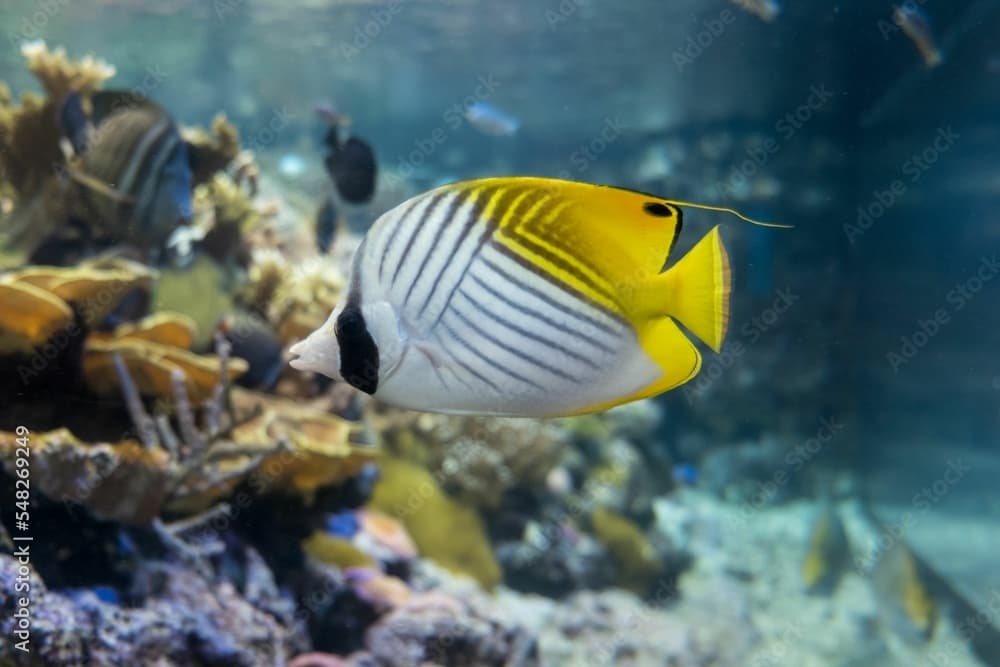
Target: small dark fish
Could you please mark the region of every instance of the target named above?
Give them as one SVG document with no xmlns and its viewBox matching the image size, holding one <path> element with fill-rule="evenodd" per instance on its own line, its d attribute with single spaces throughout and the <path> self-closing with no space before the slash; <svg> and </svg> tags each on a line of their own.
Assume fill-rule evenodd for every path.
<svg viewBox="0 0 1000 667">
<path fill-rule="evenodd" d="M 317 213 L 315 226 L 316 242 L 318 250 L 322 254 L 326 254 L 332 246 L 338 232 L 340 217 L 332 198 L 328 196 L 322 206 Z"/>
<path fill-rule="evenodd" d="M 237 384 L 249 388 L 260 390 L 269 390 L 277 381 L 284 366 L 282 353 L 283 349 L 281 342 L 267 323 L 255 316 L 244 313 L 224 317 L 217 328 L 230 343 L 232 356 L 244 359 L 248 365 L 248 370 L 236 380 Z"/>
<path fill-rule="evenodd" d="M 61 107 L 59 121 L 64 134 L 70 142 L 75 154 L 80 155 L 86 150 L 88 135 L 91 129 L 89 120 L 83 108 L 79 94 L 74 92 L 68 95 Z"/>
<path fill-rule="evenodd" d="M 106 235 L 149 248 L 159 248 L 179 225 L 188 223 L 192 217 L 192 175 L 187 146 L 172 118 L 155 103 L 134 93 L 118 91 L 102 91 L 91 97 L 92 111 L 89 120 L 83 113 L 79 94 L 71 93 L 64 102 L 60 117 L 63 131 L 78 155 L 68 166 L 69 175 L 79 186 L 79 215 Z"/>
<path fill-rule="evenodd" d="M 359 204 L 369 201 L 374 193 L 377 171 L 374 153 L 370 145 L 361 139 L 353 136 L 342 140 L 339 127 L 331 127 L 324 140 L 329 149 L 324 161 L 328 172 L 331 176 L 341 197 L 350 203 Z"/>
</svg>

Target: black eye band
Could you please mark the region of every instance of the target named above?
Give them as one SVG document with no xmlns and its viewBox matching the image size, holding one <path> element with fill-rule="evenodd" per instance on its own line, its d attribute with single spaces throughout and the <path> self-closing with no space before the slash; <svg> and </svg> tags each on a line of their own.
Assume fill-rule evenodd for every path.
<svg viewBox="0 0 1000 667">
<path fill-rule="evenodd" d="M 340 372 L 345 381 L 362 391 L 371 395 L 375 393 L 378 387 L 379 357 L 378 349 L 367 327 L 359 306 L 354 298 L 350 298 L 336 321 L 335 331 L 340 351 Z"/>
</svg>

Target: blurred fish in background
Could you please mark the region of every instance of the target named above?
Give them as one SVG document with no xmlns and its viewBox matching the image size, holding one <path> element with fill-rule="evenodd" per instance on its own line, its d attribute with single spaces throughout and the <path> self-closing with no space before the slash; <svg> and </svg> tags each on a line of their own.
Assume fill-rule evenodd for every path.
<svg viewBox="0 0 1000 667">
<path fill-rule="evenodd" d="M 466 120 L 477 130 L 487 135 L 499 137 L 512 137 L 519 131 L 521 124 L 518 118 L 484 101 L 476 101 L 467 107 L 465 113 Z"/>
<path fill-rule="evenodd" d="M 938 67 L 944 60 L 942 52 L 938 47 L 930 21 L 922 10 L 914 2 L 908 2 L 894 8 L 893 15 L 893 20 L 913 42 L 927 67 Z"/>
<path fill-rule="evenodd" d="M 836 587 L 842 577 L 849 568 L 850 552 L 847 534 L 840 516 L 833 504 L 827 501 L 817 514 L 810 536 L 808 548 L 802 566 L 802 579 L 807 591 L 811 593 L 830 594 Z"/>
<path fill-rule="evenodd" d="M 781 7 L 777 0 L 730 0 L 736 5 L 745 11 L 750 13 L 758 17 L 765 22 L 773 22 L 781 12 Z"/>
<path fill-rule="evenodd" d="M 68 161 L 67 173 L 79 186 L 79 214 L 107 236 L 125 240 L 143 248 L 158 249 L 178 226 L 188 224 L 192 218 L 192 172 L 188 151 L 175 123 L 166 111 L 148 99 L 129 91 L 102 91 L 94 94 L 90 99 L 91 113 L 85 115 L 80 94 L 72 93 L 67 97 L 60 115 L 61 125 L 76 157 Z"/>
<path fill-rule="evenodd" d="M 317 113 L 330 125 L 322 142 L 328 148 L 324 161 L 327 170 L 333 180 L 340 197 L 350 204 L 362 204 L 370 201 L 374 194 L 377 175 L 377 167 L 374 152 L 370 145 L 360 137 L 349 135 L 350 118 L 326 106 L 317 107 Z"/>
</svg>

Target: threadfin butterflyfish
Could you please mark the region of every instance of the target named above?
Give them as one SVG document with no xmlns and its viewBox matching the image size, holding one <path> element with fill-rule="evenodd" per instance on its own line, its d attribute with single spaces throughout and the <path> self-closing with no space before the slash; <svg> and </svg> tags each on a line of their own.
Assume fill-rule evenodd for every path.
<svg viewBox="0 0 1000 667">
<path fill-rule="evenodd" d="M 417 410 L 441 413 L 549 417 L 593 412 L 667 391 L 692 379 L 701 367 L 701 353 L 679 325 L 717 352 L 721 349 L 729 320 L 730 266 L 718 227 L 708 232 L 689 252 L 666 271 L 662 270 L 682 228 L 682 206 L 726 210 L 670 200 L 619 188 L 543 178 L 513 177 L 465 181 L 439 187 L 409 200 L 384 214 L 369 230 L 353 258 L 347 291 L 324 325 L 291 348 L 293 367 L 345 381 L 385 403 Z"/>
</svg>

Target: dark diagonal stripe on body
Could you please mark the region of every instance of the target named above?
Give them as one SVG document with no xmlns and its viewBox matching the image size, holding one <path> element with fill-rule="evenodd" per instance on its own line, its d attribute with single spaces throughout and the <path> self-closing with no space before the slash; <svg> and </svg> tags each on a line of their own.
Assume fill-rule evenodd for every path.
<svg viewBox="0 0 1000 667">
<path fill-rule="evenodd" d="M 595 370 L 599 367 L 592 360 L 581 354 L 565 347 L 556 341 L 545 338 L 501 317 L 467 294 L 463 289 L 458 292 L 479 311 L 495 322 L 525 338 L 555 350 Z M 480 283 L 484 289 L 488 289 L 484 284 Z M 473 279 L 479 282 L 474 275 Z"/>
</svg>

